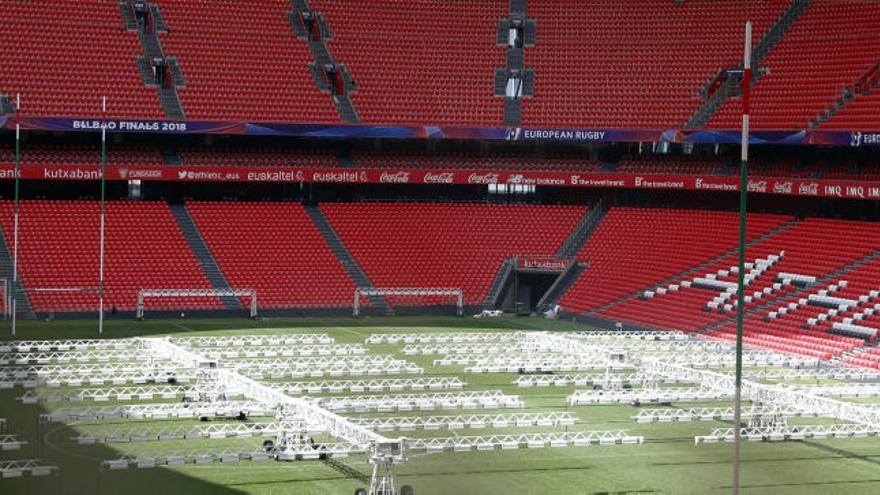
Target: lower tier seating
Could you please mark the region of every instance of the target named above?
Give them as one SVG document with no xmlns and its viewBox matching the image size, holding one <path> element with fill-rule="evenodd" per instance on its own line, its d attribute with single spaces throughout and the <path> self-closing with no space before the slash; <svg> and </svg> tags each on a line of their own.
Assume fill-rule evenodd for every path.
<svg viewBox="0 0 880 495">
<path fill-rule="evenodd" d="M 309 217 L 300 203 L 204 202 L 189 202 L 187 206 L 211 251 L 233 288 L 257 290 L 260 308 L 351 306 L 355 286 Z"/>
<path fill-rule="evenodd" d="M 738 214 L 730 212 L 629 208 L 612 208 L 577 256 L 591 264 L 560 302 L 564 308 L 578 312 L 595 309 L 605 304 L 647 288 L 668 277 L 674 276 L 724 254 L 730 255 L 738 240 Z M 748 237 L 752 239 L 782 225 L 789 217 L 773 215 L 750 215 Z"/>
<path fill-rule="evenodd" d="M 129 202 L 113 201 L 106 204 L 105 281 L 105 309 L 132 310 L 136 307 L 137 293 L 143 289 L 177 288 L 182 289 L 202 289 L 211 287 L 178 227 L 167 204 L 159 202 Z M 89 288 L 94 289 L 99 286 L 99 203 L 94 201 L 23 201 L 20 205 L 19 270 L 24 286 L 29 289 Z M 98 307 L 98 293 L 92 290 L 77 292 L 29 292 L 28 297 L 35 312 L 96 312 Z M 171 309 L 222 308 L 218 298 L 157 298 L 149 300 L 148 307 L 152 309 Z M 0 204 L 0 220 L 10 252 L 13 244 L 13 202 L 3 200 Z"/>
<path fill-rule="evenodd" d="M 880 330 L 880 250 L 880 231 L 875 223 L 811 218 L 799 221 L 760 240 L 747 248 L 747 288 L 745 292 L 745 334 L 750 344 L 827 359 L 865 344 L 865 338 L 854 338 L 853 333 L 840 328 L 841 323 Z M 733 252 L 714 263 L 695 266 L 693 272 L 677 280 L 669 280 L 649 286 L 642 295 L 613 303 L 607 307 L 595 307 L 598 317 L 655 328 L 681 330 L 686 332 L 709 331 L 709 335 L 724 339 L 730 338 L 736 305 L 734 294 L 724 297 L 724 287 L 735 287 L 737 257 Z M 846 308 L 825 306 L 811 299 L 818 296 L 840 298 L 851 303 Z M 719 288 L 706 287 L 706 283 L 719 284 Z M 590 281 L 598 288 L 602 281 Z"/>
<path fill-rule="evenodd" d="M 482 303 L 503 260 L 516 255 L 553 255 L 585 213 L 585 207 L 557 206 L 463 204 L 356 204 L 328 203 L 321 206 L 336 230 L 376 287 L 412 287 L 459 288 L 463 290 L 466 305 Z"/>
</svg>

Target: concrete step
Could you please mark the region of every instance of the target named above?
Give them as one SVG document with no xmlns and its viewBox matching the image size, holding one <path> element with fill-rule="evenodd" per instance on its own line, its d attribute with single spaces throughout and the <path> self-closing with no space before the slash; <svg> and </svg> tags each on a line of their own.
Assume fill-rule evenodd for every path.
<svg viewBox="0 0 880 495">
<path fill-rule="evenodd" d="M 586 211 L 573 230 L 559 248 L 555 254 L 556 258 L 571 258 L 577 255 L 587 241 L 594 230 L 601 222 L 606 212 L 601 201 Z"/>
<path fill-rule="evenodd" d="M 520 126 L 522 117 L 522 99 L 516 98 L 505 98 L 503 109 L 503 122 L 505 126 L 512 127 L 516 127 Z"/>
<path fill-rule="evenodd" d="M 232 288 L 206 244 L 204 239 L 185 205 L 178 204 L 169 206 L 173 215 L 193 254 L 196 258 L 206 277 L 214 289 L 223 290 L 231 290 Z M 245 309 L 239 299 L 234 297 L 220 297 L 221 301 L 226 309 L 233 310 Z"/>
<path fill-rule="evenodd" d="M 13 284 L 13 256 L 9 246 L 12 244 L 6 242 L 6 236 L 4 231 L 0 228 L 0 277 L 6 279 L 11 301 L 13 297 L 16 299 L 16 311 L 18 315 L 30 319 L 36 318 L 30 303 L 27 292 L 23 292 L 24 286 L 21 280 L 20 273 L 20 269 L 17 283 Z M 14 236 L 14 232 L 9 232 L 10 239 Z M 19 247 L 19 253 L 21 253 L 21 247 Z"/>
<path fill-rule="evenodd" d="M 130 6 L 127 1 L 120 1 L 118 4 L 125 29 L 129 31 L 137 31 L 138 27 L 137 22 Z"/>
<path fill-rule="evenodd" d="M 318 230 L 349 276 L 358 288 L 376 288 L 342 241 L 318 205 L 305 205 L 305 210 Z M 368 298 L 373 308 L 385 314 L 392 314 L 392 309 L 383 296 L 369 296 Z"/>
</svg>

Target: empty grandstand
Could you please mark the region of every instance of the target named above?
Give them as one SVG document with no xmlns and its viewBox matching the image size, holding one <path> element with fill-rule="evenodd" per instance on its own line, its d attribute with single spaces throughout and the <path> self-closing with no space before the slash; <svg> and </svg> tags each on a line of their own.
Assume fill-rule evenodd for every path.
<svg viewBox="0 0 880 495">
<path fill-rule="evenodd" d="M 217 0 L 83 0 L 66 4 L 5 0 L 0 7 L 0 255 L 0 493 L 353 493 L 364 495 L 538 493 L 879 492 L 874 468 L 880 432 L 880 2 L 869 0 L 531 0 Z"/>
</svg>

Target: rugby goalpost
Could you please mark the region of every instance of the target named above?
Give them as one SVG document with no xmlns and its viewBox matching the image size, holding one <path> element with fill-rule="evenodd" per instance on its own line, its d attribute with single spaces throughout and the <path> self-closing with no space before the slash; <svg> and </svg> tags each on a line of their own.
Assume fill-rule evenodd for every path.
<svg viewBox="0 0 880 495">
<path fill-rule="evenodd" d="M 455 297 L 456 301 L 456 312 L 457 316 L 463 316 L 463 291 L 459 289 L 416 288 L 358 288 L 354 291 L 353 314 L 354 318 L 360 315 L 360 302 L 362 297 L 379 296 L 384 296 L 388 295 L 395 296 L 448 296 Z"/>
<path fill-rule="evenodd" d="M 250 297 L 250 303 L 249 314 L 252 319 L 258 317 L 257 294 L 256 290 L 244 289 L 145 289 L 139 291 L 137 299 L 136 318 L 141 321 L 144 317 L 145 305 L 146 298 L 155 297 Z"/>
</svg>

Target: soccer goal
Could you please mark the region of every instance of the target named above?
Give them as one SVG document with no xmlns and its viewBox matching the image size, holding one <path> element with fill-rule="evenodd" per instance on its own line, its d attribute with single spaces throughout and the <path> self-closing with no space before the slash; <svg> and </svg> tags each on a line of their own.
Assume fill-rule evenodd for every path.
<svg viewBox="0 0 880 495">
<path fill-rule="evenodd" d="M 386 296 L 422 298 L 429 297 L 433 298 L 440 297 L 448 297 L 454 299 L 456 308 L 456 313 L 459 317 L 463 315 L 463 291 L 459 289 L 416 288 L 415 288 L 357 288 L 354 293 L 353 316 L 357 317 L 360 314 L 361 302 L 362 297 L 380 296 L 382 297 Z"/>
<path fill-rule="evenodd" d="M 188 298 L 197 297 L 250 297 L 250 317 L 254 318 L 258 316 L 257 305 L 257 292 L 254 290 L 238 289 L 145 289 L 138 292 L 136 315 L 137 319 L 141 320 L 144 318 L 145 300 L 152 297 L 161 297 L 165 298 L 184 297 Z"/>
</svg>

